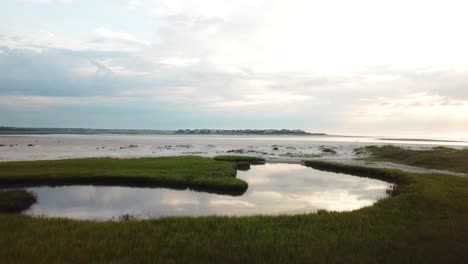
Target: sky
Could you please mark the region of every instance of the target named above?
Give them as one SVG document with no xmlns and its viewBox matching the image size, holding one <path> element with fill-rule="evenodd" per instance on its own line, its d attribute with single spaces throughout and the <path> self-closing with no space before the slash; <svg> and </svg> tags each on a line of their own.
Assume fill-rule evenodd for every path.
<svg viewBox="0 0 468 264">
<path fill-rule="evenodd" d="M 307 131 L 343 134 L 442 137 L 468 137 L 468 37 L 466 33 L 468 2 L 453 0 L 356 0 L 352 1 L 324 0 L 239 0 L 235 1 L 201 0 L 1 0 L 0 8 L 0 126 L 171 129 L 186 128 L 299 128 Z"/>
</svg>

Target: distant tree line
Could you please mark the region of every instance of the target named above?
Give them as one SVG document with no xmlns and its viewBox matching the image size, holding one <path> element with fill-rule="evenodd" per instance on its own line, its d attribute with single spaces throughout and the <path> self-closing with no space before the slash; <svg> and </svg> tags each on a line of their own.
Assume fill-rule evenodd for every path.
<svg viewBox="0 0 468 264">
<path fill-rule="evenodd" d="M 184 134 L 205 135 L 209 135 L 213 134 L 218 135 L 311 135 L 313 134 L 299 129 L 236 129 L 232 130 L 216 129 L 179 129 L 173 134 Z M 320 133 L 315 133 L 312 135 L 322 135 L 326 134 Z"/>
<path fill-rule="evenodd" d="M 173 134 L 188 135 L 320 135 L 327 135 L 323 133 L 311 133 L 298 129 L 234 129 L 230 130 L 222 129 L 190 129 L 168 130 L 135 129 L 102 129 L 80 128 L 38 128 L 16 127 L 12 127 L 0 126 L 0 134 L 142 134 L 169 135 Z"/>
</svg>

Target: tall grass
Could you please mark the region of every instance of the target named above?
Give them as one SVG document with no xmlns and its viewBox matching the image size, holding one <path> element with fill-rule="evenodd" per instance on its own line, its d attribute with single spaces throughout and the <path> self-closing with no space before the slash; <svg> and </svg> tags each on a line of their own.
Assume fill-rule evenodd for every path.
<svg viewBox="0 0 468 264">
<path fill-rule="evenodd" d="M 38 200 L 35 194 L 25 190 L 19 189 L 13 190 L 0 190 L 0 212 L 13 213 L 20 212 L 29 208 L 33 204 Z"/>
<path fill-rule="evenodd" d="M 29 216 L 0 214 L 0 263 L 7 263 L 293 263 L 465 263 L 468 257 L 468 179 L 460 177 L 406 173 L 383 169 L 368 170 L 357 167 L 352 168 L 337 164 L 325 165 L 321 163 L 322 168 L 361 174 L 374 173 L 400 181 L 399 194 L 379 201 L 372 206 L 351 212 L 330 212 L 322 211 L 318 214 L 308 214 L 292 216 L 210 217 L 174 217 L 159 219 L 116 222 L 99 222 L 44 218 L 34 218 Z"/>
</svg>

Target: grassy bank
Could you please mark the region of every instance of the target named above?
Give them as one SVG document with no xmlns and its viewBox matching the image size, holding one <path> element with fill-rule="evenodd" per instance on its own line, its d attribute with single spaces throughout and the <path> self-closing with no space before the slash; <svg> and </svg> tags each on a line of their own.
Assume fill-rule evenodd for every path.
<svg viewBox="0 0 468 264">
<path fill-rule="evenodd" d="M 189 217 L 117 222 L 97 222 L 60 219 L 36 218 L 26 216 L 0 214 L 0 225 L 2 229 L 0 240 L 0 262 L 5 263 L 177 263 L 409 263 L 464 263 L 468 256 L 468 179 L 459 177 L 405 173 L 383 169 L 366 169 L 361 167 L 309 162 L 310 166 L 320 166 L 329 170 L 351 172 L 365 176 L 377 176 L 399 181 L 399 195 L 379 201 L 373 206 L 347 213 L 327 212 L 316 214 L 289 216 L 216 217 L 193 218 Z"/>
<path fill-rule="evenodd" d="M 407 149 L 391 145 L 387 145 L 383 146 L 366 146 L 364 149 L 371 154 L 370 159 L 380 161 L 387 161 L 409 165 L 423 167 L 433 169 L 449 170 L 459 172 L 468 173 L 468 148 L 464 149 L 456 149 L 444 147 L 438 147 L 428 150 L 415 150 Z"/>
<path fill-rule="evenodd" d="M 247 182 L 235 178 L 236 170 L 232 163 L 217 161 L 206 158 L 191 156 L 177 157 L 148 158 L 128 159 L 94 158 L 44 161 L 0 162 L 0 187 L 30 186 L 45 185 L 53 186 L 68 185 L 101 185 L 147 187 L 166 187 L 182 189 L 188 188 L 197 190 L 231 194 L 242 194 L 247 188 Z"/>
<path fill-rule="evenodd" d="M 20 189 L 16 189 L 14 190 L 0 190 L 0 212 L 13 213 L 20 212 L 28 208 L 35 203 L 37 199 L 35 195 L 28 191 Z"/>
<path fill-rule="evenodd" d="M 369 178 L 376 179 L 396 184 L 395 187 L 397 188 L 403 184 L 407 184 L 409 180 L 405 173 L 398 170 L 381 169 L 358 166 L 342 164 L 335 163 L 316 160 L 308 160 L 304 162 L 304 165 L 315 169 L 332 172 L 339 173 L 345 173 L 357 176 Z"/>
<path fill-rule="evenodd" d="M 251 165 L 257 165 L 266 163 L 264 158 L 250 156 L 230 155 L 219 155 L 221 156 L 217 156 L 213 157 L 214 160 L 221 161 L 225 161 L 234 163 L 237 169 L 240 170 L 245 171 L 250 169 Z"/>
</svg>

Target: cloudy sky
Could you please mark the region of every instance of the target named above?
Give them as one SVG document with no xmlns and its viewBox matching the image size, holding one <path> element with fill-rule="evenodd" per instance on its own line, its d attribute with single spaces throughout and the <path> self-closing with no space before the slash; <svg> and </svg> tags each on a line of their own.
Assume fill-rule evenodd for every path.
<svg viewBox="0 0 468 264">
<path fill-rule="evenodd" d="M 10 126 L 173 129 L 180 128 L 300 128 L 310 131 L 334 133 L 409 136 L 449 136 L 468 137 L 468 1 L 394 0 L 390 1 L 370 0 L 339 1 L 335 0 L 239 0 L 235 1 L 197 0 L 1 0 L 0 8 L 0 125 Z"/>
</svg>

